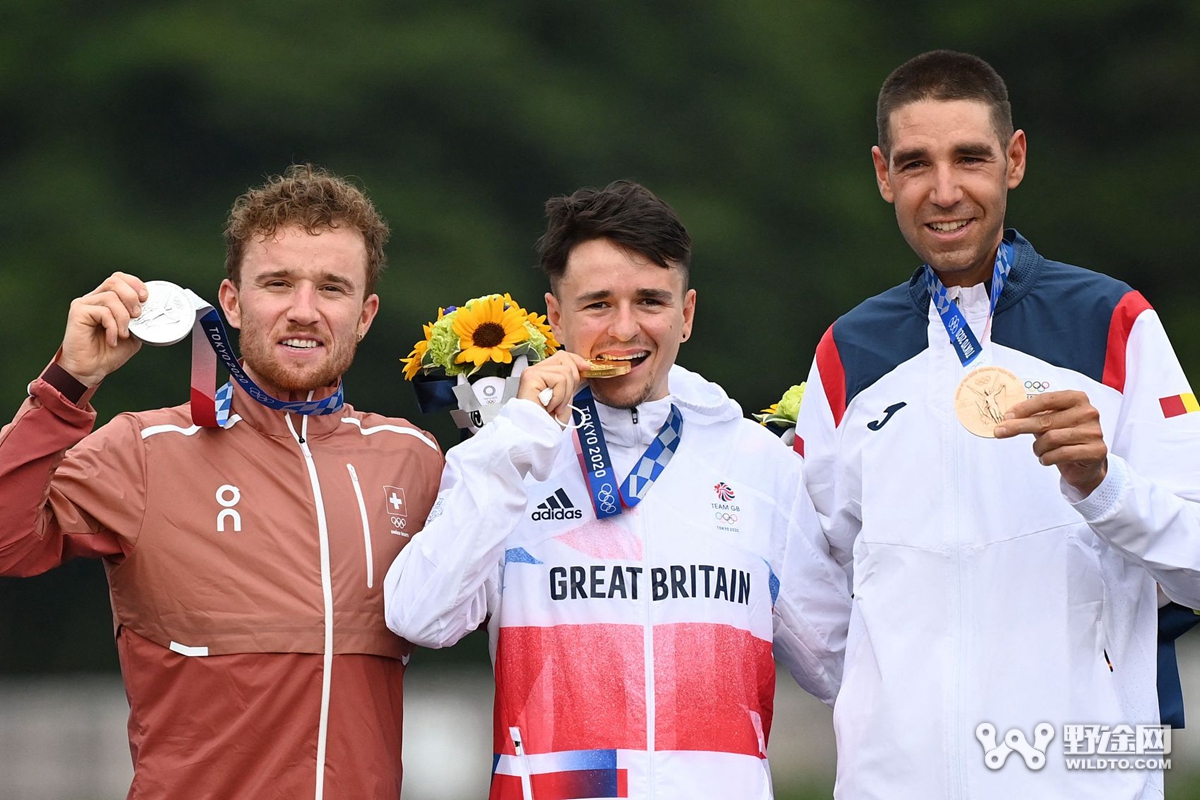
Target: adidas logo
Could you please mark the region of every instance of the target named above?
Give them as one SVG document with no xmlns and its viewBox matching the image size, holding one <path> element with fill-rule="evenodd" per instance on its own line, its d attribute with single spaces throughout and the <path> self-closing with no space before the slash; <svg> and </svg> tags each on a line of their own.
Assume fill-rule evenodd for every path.
<svg viewBox="0 0 1200 800">
<path fill-rule="evenodd" d="M 563 489 L 559 488 L 556 492 L 539 504 L 531 515 L 532 521 L 541 521 L 579 519 L 583 516 L 582 511 L 573 504 Z"/>
</svg>

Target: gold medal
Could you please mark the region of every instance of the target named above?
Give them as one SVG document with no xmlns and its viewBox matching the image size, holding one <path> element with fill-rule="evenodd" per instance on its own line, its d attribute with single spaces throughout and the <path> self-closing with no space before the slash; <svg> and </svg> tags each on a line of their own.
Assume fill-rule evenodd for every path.
<svg viewBox="0 0 1200 800">
<path fill-rule="evenodd" d="M 588 360 L 589 367 L 581 371 L 581 376 L 586 379 L 607 378 L 628 374 L 632 368 L 632 364 L 627 361 L 613 361 L 598 359 Z"/>
<path fill-rule="evenodd" d="M 1001 367 L 989 366 L 974 370 L 961 380 L 955 395 L 955 411 L 962 425 L 971 433 L 981 437 L 994 438 L 994 428 L 1002 422 L 1005 414 L 1013 406 L 1026 399 L 1022 384 L 1015 374 Z"/>
</svg>

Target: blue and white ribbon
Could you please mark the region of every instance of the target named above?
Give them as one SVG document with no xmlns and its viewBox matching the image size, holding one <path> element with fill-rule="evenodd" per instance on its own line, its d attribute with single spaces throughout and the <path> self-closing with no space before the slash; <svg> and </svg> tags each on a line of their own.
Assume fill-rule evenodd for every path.
<svg viewBox="0 0 1200 800">
<path fill-rule="evenodd" d="M 982 348 L 980 342 L 971 329 L 965 317 L 955 303 L 950 300 L 947 289 L 930 266 L 924 264 L 924 277 L 933 303 L 940 316 L 958 357 L 964 367 L 969 365 L 980 355 Z M 1013 249 L 1011 242 L 1002 239 L 998 248 L 994 265 L 988 318 L 990 322 L 1012 267 Z"/>
</svg>

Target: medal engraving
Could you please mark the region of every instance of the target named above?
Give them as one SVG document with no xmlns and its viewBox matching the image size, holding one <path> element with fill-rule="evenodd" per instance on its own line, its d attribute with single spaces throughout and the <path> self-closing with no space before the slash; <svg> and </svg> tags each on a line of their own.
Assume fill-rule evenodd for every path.
<svg viewBox="0 0 1200 800">
<path fill-rule="evenodd" d="M 588 379 L 616 377 L 627 374 L 632 370 L 632 363 L 625 361 L 611 361 L 599 359 L 593 359 L 588 362 L 590 366 L 586 369 L 580 371 L 581 377 Z"/>
<path fill-rule="evenodd" d="M 171 282 L 155 280 L 145 283 L 150 295 L 143 304 L 140 316 L 131 320 L 129 324 L 129 331 L 147 344 L 159 346 L 172 345 L 187 337 L 195 321 L 196 313 L 184 290 Z"/>
<path fill-rule="evenodd" d="M 1001 367 L 987 366 L 973 371 L 961 380 L 955 395 L 955 411 L 962 425 L 972 434 L 987 438 L 994 438 L 994 428 L 1002 422 L 1005 414 L 1010 408 L 1026 399 L 1022 384 L 1015 374 Z"/>
</svg>

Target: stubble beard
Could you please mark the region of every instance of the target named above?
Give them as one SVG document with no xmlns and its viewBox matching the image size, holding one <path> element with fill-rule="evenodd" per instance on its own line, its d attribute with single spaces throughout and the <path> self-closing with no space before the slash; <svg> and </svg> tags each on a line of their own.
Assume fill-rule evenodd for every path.
<svg viewBox="0 0 1200 800">
<path fill-rule="evenodd" d="M 333 385 L 350 367 L 356 352 L 358 342 L 353 339 L 331 348 L 322 362 L 309 369 L 287 368 L 277 360 L 273 351 L 274 341 L 267 332 L 260 333 L 253 325 L 245 325 L 240 333 L 239 344 L 246 368 L 264 384 L 261 388 L 273 394 L 305 393 Z"/>
</svg>

